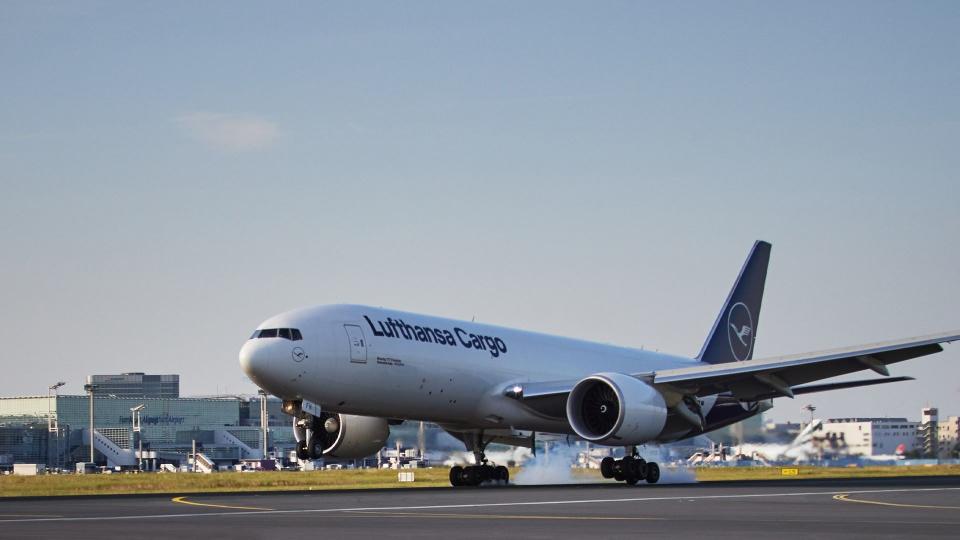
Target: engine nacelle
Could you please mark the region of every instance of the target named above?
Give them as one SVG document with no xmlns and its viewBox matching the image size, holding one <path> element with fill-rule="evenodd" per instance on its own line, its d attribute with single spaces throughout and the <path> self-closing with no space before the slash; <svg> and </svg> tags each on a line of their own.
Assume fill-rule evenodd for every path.
<svg viewBox="0 0 960 540">
<path fill-rule="evenodd" d="M 318 454 L 345 459 L 363 458 L 378 452 L 385 444 L 389 435 L 389 428 L 387 420 L 382 418 L 333 413 L 322 413 L 320 417 L 315 417 L 312 431 L 314 448 L 320 450 Z"/>
<path fill-rule="evenodd" d="M 667 415 L 667 408 L 662 395 L 647 383 L 631 376 L 619 373 L 600 373 L 586 377 L 575 385 L 568 397 L 566 408 L 568 422 L 577 434 L 588 441 L 615 446 L 626 446 L 642 444 L 657 437 L 665 426 Z"/>
</svg>

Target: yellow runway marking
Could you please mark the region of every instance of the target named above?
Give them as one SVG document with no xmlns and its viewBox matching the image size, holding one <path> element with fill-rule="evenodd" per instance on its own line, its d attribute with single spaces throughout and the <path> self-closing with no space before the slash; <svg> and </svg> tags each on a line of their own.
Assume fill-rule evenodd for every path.
<svg viewBox="0 0 960 540">
<path fill-rule="evenodd" d="M 272 511 L 275 509 L 269 508 L 240 506 L 224 505 L 205 503 L 201 503 L 187 500 L 186 496 L 179 496 L 171 499 L 172 502 L 182 504 L 196 506 L 225 509 L 250 510 L 267 511 Z"/>
<path fill-rule="evenodd" d="M 640 517 L 598 516 L 573 516 L 539 515 L 520 515 L 486 514 L 440 513 L 398 512 L 372 512 L 362 511 L 351 513 L 368 516 L 393 517 L 413 517 L 473 519 L 515 519 L 519 520 L 523 519 L 536 520 L 583 520 L 614 521 L 618 520 L 625 521 L 639 521 L 662 520 L 665 518 Z"/>
<path fill-rule="evenodd" d="M 947 506 L 925 505 L 886 502 L 857 499 L 853 499 L 849 498 L 848 494 L 840 494 L 833 496 L 833 499 L 840 501 L 867 504 L 896 507 L 911 508 L 934 509 L 960 509 L 960 506 Z"/>
</svg>

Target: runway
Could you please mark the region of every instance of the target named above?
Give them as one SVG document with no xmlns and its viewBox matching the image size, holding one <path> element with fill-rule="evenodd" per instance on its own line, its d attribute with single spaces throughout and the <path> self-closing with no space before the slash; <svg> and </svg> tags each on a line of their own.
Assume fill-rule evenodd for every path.
<svg viewBox="0 0 960 540">
<path fill-rule="evenodd" d="M 68 534 L 72 538 L 173 538 L 222 537 L 286 539 L 313 536 L 324 538 L 414 537 L 419 538 L 623 538 L 636 536 L 734 538 L 773 534 L 780 538 L 887 537 L 955 537 L 960 521 L 960 476 L 877 479 L 752 482 L 717 482 L 698 484 L 624 486 L 610 483 L 555 486 L 408 489 L 165 496 L 118 496 L 20 499 L 0 499 L 0 538 L 43 538 Z"/>
</svg>

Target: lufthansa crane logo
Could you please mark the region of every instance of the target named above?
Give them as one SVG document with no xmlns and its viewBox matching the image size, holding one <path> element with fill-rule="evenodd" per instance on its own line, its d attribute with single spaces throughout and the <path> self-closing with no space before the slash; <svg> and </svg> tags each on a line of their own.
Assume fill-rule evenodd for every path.
<svg viewBox="0 0 960 540">
<path fill-rule="evenodd" d="M 295 347 L 292 351 L 292 359 L 296 362 L 302 362 L 306 358 L 306 354 L 304 350 L 300 347 Z"/>
<path fill-rule="evenodd" d="M 731 307 L 728 313 L 727 324 L 728 337 L 731 351 L 734 357 L 738 361 L 742 361 L 748 359 L 751 353 L 754 340 L 754 325 L 751 313 L 744 303 L 738 302 Z"/>
</svg>

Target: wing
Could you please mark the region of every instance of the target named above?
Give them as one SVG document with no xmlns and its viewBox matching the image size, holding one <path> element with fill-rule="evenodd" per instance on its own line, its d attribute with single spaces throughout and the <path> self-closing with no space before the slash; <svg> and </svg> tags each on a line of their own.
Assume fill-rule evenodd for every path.
<svg viewBox="0 0 960 540">
<path fill-rule="evenodd" d="M 794 397 L 794 386 L 867 369 L 889 376 L 887 365 L 943 351 L 940 344 L 960 340 L 960 331 L 945 333 L 839 349 L 779 357 L 766 358 L 739 362 L 699 366 L 660 371 L 653 374 L 653 383 L 659 387 L 667 387 L 684 394 L 708 395 L 729 391 L 741 400 L 748 401 L 768 398 L 771 394 Z M 829 385 L 822 385 L 824 390 L 836 388 Z M 647 377 L 651 374 L 635 374 Z"/>
<path fill-rule="evenodd" d="M 943 351 L 941 344 L 960 340 L 960 331 L 944 333 L 826 351 L 719 364 L 704 363 L 693 367 L 631 374 L 650 382 L 660 389 L 675 395 L 694 395 L 703 396 L 727 392 L 744 401 L 753 401 L 777 397 L 870 385 L 911 380 L 908 376 L 802 386 L 808 383 L 868 369 L 888 377 L 887 365 Z M 543 415 L 556 418 L 564 417 L 567 396 L 577 381 L 530 382 L 513 385 L 504 390 L 504 395 L 518 400 Z"/>
</svg>

